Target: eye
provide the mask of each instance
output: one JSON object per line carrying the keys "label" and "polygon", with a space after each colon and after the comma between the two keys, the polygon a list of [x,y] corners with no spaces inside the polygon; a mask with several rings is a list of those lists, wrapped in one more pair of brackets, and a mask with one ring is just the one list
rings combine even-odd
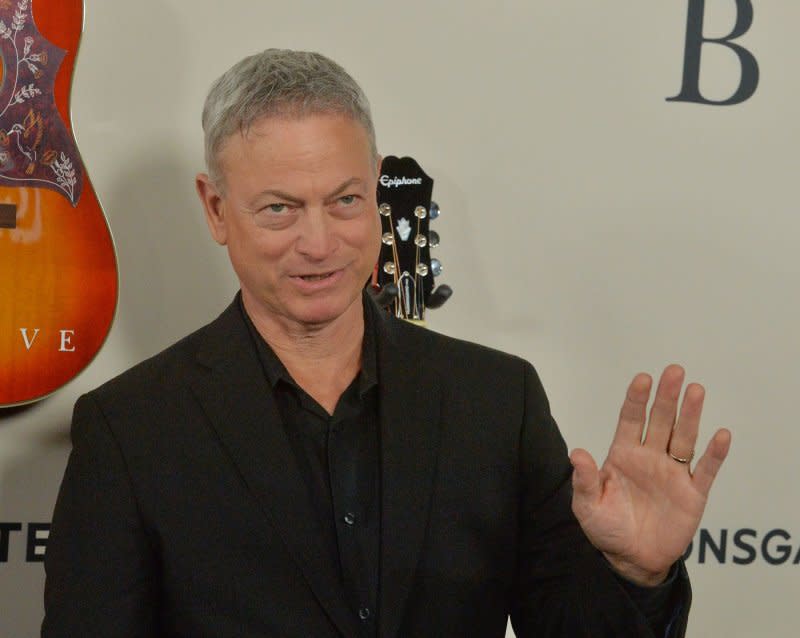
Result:
{"label": "eye", "polygon": [[341,203],[347,206],[354,204],[356,200],[356,195],[345,195],[339,198],[340,203]]}
{"label": "eye", "polygon": [[256,225],[260,227],[278,230],[291,226],[297,218],[299,211],[297,206],[290,203],[277,202],[266,204],[253,211],[253,219]]}

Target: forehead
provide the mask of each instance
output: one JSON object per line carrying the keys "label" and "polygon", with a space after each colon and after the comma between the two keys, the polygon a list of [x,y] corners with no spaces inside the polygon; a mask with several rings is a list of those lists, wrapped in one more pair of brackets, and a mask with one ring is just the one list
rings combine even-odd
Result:
{"label": "forehead", "polygon": [[371,155],[368,133],[362,124],[348,115],[333,113],[323,113],[298,116],[268,116],[260,118],[247,128],[236,132],[223,141],[218,157],[225,169],[232,170],[256,163],[269,164],[276,168],[286,166],[311,168],[316,165],[334,162],[344,162],[363,161]]}

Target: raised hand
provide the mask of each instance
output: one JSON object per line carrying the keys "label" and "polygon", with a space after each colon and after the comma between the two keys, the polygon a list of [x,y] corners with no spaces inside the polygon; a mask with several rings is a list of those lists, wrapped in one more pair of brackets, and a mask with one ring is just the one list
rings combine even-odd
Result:
{"label": "raised hand", "polygon": [[663,581],[673,563],[682,556],[692,539],[701,519],[712,483],[729,450],[732,435],[724,428],[716,432],[692,472],[691,465],[704,399],[704,387],[693,383],[688,385],[678,415],[678,403],[684,378],[684,369],[677,365],[669,365],[662,374],[644,434],[652,380],[648,374],[638,374],[631,383],[621,409],[618,426],[607,458],[599,470],[592,456],[585,450],[577,449],[572,452],[571,460],[574,467],[572,508],[585,534],[622,576],[640,585],[654,585]]}

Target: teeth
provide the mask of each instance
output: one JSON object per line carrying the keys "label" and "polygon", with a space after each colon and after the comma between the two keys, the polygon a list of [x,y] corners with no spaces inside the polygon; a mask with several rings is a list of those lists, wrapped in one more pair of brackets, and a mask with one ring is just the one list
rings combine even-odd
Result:
{"label": "teeth", "polygon": [[330,272],[326,274],[318,275],[311,275],[301,276],[301,278],[307,281],[318,281],[322,279],[328,278],[330,276]]}

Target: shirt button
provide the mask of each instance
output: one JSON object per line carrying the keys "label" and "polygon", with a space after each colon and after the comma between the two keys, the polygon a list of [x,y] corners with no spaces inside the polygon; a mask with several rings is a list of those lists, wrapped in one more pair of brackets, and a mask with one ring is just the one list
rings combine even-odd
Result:
{"label": "shirt button", "polygon": [[367,607],[363,607],[359,609],[358,613],[360,620],[365,621],[370,617],[371,613],[370,609]]}
{"label": "shirt button", "polygon": [[[343,519],[346,524],[350,526],[354,525],[356,521],[356,517],[355,514],[349,512],[344,515]],[[367,608],[367,613],[369,613],[369,611]]]}

